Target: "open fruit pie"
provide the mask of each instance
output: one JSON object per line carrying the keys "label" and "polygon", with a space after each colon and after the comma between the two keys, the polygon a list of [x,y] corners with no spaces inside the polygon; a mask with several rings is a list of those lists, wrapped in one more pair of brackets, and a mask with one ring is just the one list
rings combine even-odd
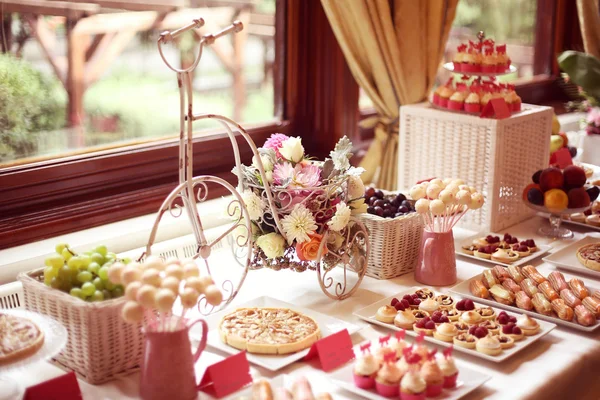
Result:
{"label": "open fruit pie", "polygon": [[6,364],[20,360],[33,354],[41,348],[44,342],[44,334],[35,323],[25,318],[7,314],[0,313],[0,365]]}

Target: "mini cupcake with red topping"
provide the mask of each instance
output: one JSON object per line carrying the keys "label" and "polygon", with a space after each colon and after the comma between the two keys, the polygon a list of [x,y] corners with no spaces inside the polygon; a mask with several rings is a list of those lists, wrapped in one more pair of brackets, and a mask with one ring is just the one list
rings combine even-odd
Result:
{"label": "mini cupcake with red topping", "polygon": [[440,101],[440,95],[444,88],[452,86],[453,78],[451,78],[443,85],[438,86],[436,89],[433,93],[433,104],[440,106],[441,106]]}
{"label": "mini cupcake with red topping", "polygon": [[414,353],[413,353],[408,360],[410,366],[408,371],[403,377],[400,383],[400,400],[425,400],[426,394],[427,384],[420,374],[419,370],[420,356]]}
{"label": "mini cupcake with red topping", "polygon": [[452,110],[459,111],[463,111],[465,101],[468,96],[468,93],[464,84],[457,84],[457,91],[449,98],[447,108]]}
{"label": "mini cupcake with red topping", "polygon": [[465,98],[464,109],[466,112],[475,113],[479,113],[481,109],[480,100],[479,94],[477,92],[473,91]]}
{"label": "mini cupcake with red topping", "polygon": [[496,72],[501,73],[503,73],[510,69],[511,61],[506,52],[506,44],[502,45],[500,45],[496,46],[497,57]]}
{"label": "mini cupcake with red topping", "polygon": [[447,108],[450,97],[454,94],[454,90],[450,87],[445,86],[440,92],[439,106],[442,107]]}
{"label": "mini cupcake with red topping", "polygon": [[467,44],[461,44],[461,45],[457,47],[457,52],[454,56],[453,58],[453,62],[454,72],[461,72],[463,69],[464,57],[466,53],[467,48]]}
{"label": "mini cupcake with red topping", "polygon": [[363,353],[362,356],[357,359],[353,371],[354,381],[356,386],[363,389],[369,389],[375,387],[375,377],[379,369],[379,364],[376,358],[370,351],[370,342],[366,345],[360,347]]}
{"label": "mini cupcake with red topping", "polygon": [[438,357],[437,362],[440,369],[444,377],[443,388],[452,388],[456,387],[458,374],[459,372],[452,357],[453,347],[452,345],[443,352],[443,357]]}
{"label": "mini cupcake with red topping", "polygon": [[404,375],[395,362],[395,354],[387,354],[383,366],[379,370],[375,379],[376,392],[385,397],[397,397],[399,392],[399,384]]}
{"label": "mini cupcake with red topping", "polygon": [[497,69],[497,62],[495,54],[494,56],[494,52],[493,48],[486,48],[485,53],[485,54],[482,58],[482,62],[481,71],[484,73],[495,73]]}
{"label": "mini cupcake with red topping", "polygon": [[444,377],[442,372],[435,358],[436,349],[429,354],[428,359],[421,368],[420,373],[422,377],[426,384],[426,397],[435,397],[441,394],[443,386],[444,381]]}

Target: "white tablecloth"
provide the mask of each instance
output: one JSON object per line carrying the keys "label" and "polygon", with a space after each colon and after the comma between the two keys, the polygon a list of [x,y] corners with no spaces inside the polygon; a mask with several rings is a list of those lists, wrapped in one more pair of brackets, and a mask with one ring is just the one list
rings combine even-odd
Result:
{"label": "white tablecloth", "polygon": [[[600,331],[588,334],[559,326],[549,334],[520,353],[499,364],[487,361],[460,353],[454,353],[458,363],[480,371],[493,377],[484,385],[465,399],[600,399],[600,380],[596,378],[600,367]],[[353,296],[341,302],[330,300],[320,290],[315,272],[298,273],[287,271],[250,271],[233,306],[260,296],[266,295],[361,325],[363,329],[352,337],[355,344],[368,339],[373,340],[386,333],[384,329],[367,324],[351,314],[355,311],[383,298],[399,292],[407,287],[418,285],[410,274],[391,280],[382,281],[366,277],[357,291]],[[95,386],[79,381],[85,399],[132,399],[138,396],[138,373],[105,384]],[[327,374],[301,361],[283,369],[280,373],[309,376],[315,392],[329,391],[336,398],[359,399],[355,395],[338,388],[327,379]],[[50,363],[41,363],[10,375],[24,387],[39,383],[65,372]],[[539,225],[547,222],[537,217],[509,229],[510,233],[523,238],[534,237],[539,244],[549,244],[553,246],[553,251],[581,237],[585,234],[577,231],[575,239],[556,242],[542,239],[534,233]],[[458,256],[457,263],[459,280],[467,279],[483,271],[481,266]],[[208,348],[201,357],[196,369],[199,378],[206,367],[227,356]],[[277,375],[259,367],[251,366],[253,375],[271,378]],[[542,273],[546,274],[553,270],[553,266],[543,263],[540,258],[534,262]],[[474,233],[455,228],[455,238],[465,237]],[[592,281],[590,277],[583,277],[585,281]],[[199,392],[199,398],[207,397]]]}

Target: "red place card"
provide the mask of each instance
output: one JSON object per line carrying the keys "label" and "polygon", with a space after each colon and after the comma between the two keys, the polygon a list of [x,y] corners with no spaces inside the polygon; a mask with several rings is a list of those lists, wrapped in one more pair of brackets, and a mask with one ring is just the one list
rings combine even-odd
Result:
{"label": "red place card", "polygon": [[573,164],[571,155],[569,150],[565,146],[552,154],[551,159],[551,164],[557,164],[560,169],[564,169],[568,166]]}
{"label": "red place card", "polygon": [[479,117],[486,117],[488,118],[495,117],[495,119],[504,119],[510,117],[511,113],[506,102],[503,98],[492,98],[488,103],[483,109]]}
{"label": "red place card", "polygon": [[66,374],[27,388],[23,400],[78,400],[83,399],[74,371]]}
{"label": "red place card", "polygon": [[230,394],[253,382],[250,374],[249,365],[245,352],[240,352],[221,361],[209,366],[206,370],[198,386],[198,390],[202,391],[214,397],[221,398]]}
{"label": "red place card", "polygon": [[341,331],[321,339],[315,343],[314,343],[305,358],[307,360],[318,357],[322,368],[326,372],[346,363],[354,358],[353,348],[351,339],[347,329]]}

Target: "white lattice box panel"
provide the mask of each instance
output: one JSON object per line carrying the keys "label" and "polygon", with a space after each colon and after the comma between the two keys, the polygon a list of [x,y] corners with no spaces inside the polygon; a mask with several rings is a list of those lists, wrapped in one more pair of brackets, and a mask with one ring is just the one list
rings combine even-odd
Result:
{"label": "white lattice box panel", "polygon": [[461,227],[498,231],[530,217],[534,212],[524,205],[521,196],[522,191],[529,182],[534,171],[548,166],[550,140],[553,110],[549,107],[522,104],[523,110],[507,119],[497,120],[439,110],[430,107],[428,102],[400,107],[400,126],[398,160],[398,187],[402,190],[407,190],[419,180],[435,177],[448,177],[461,178],[482,191],[485,197],[485,204],[480,210],[469,212],[461,220]]}

